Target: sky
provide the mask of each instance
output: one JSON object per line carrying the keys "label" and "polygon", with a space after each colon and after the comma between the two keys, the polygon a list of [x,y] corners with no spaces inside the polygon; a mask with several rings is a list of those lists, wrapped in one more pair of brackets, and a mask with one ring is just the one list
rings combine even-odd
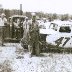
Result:
{"label": "sky", "polygon": [[24,12],[28,11],[33,12],[37,12],[41,11],[45,13],[51,13],[64,14],[69,13],[67,14],[72,14],[72,0],[0,0],[0,4],[2,4],[2,7],[5,9],[20,9],[20,4],[22,4],[22,9]]}

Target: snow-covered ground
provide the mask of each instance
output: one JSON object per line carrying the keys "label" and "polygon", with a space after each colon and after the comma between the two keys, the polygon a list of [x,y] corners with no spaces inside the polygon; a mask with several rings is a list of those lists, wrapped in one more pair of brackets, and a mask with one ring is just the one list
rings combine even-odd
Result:
{"label": "snow-covered ground", "polygon": [[72,72],[72,54],[63,54],[65,53],[61,54],[56,53],[52,54],[54,53],[41,53],[41,55],[39,57],[35,56],[34,56],[30,58],[28,51],[24,50],[20,45],[21,44],[14,44],[8,43],[10,44],[6,44],[6,46],[2,47],[0,45],[0,72]]}

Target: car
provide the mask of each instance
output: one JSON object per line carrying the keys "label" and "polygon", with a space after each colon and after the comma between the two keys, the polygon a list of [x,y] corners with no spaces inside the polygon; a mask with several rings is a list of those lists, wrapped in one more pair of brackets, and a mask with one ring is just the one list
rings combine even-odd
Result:
{"label": "car", "polygon": [[50,23],[49,30],[51,32],[47,33],[46,40],[47,44],[48,44],[59,47],[66,48],[72,48],[72,22],[68,21],[54,21]]}

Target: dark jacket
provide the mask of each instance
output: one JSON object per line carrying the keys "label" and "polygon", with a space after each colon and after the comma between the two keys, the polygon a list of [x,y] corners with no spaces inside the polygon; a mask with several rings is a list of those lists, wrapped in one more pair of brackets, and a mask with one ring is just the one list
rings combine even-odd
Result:
{"label": "dark jacket", "polygon": [[38,43],[39,41],[39,36],[40,38],[39,31],[38,22],[36,21],[37,22],[32,22],[32,24],[30,24],[29,29],[29,44],[31,43],[35,43],[33,42]]}

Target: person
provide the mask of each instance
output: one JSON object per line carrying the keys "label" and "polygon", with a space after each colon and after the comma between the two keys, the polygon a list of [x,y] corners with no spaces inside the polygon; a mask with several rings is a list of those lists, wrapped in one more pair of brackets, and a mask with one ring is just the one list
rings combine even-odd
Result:
{"label": "person", "polygon": [[27,48],[28,48],[28,38],[29,26],[28,17],[26,17],[24,22],[23,23],[23,31],[24,29],[23,37],[21,41],[24,43],[21,43],[25,45],[22,47]]}
{"label": "person", "polygon": [[1,19],[5,26],[7,23],[7,21],[6,16],[3,12],[1,15]]}
{"label": "person", "polygon": [[15,38],[18,39],[20,38],[20,23],[21,25],[19,17],[17,20],[16,18],[14,22],[13,22],[15,30],[15,32],[14,35],[15,33]]}
{"label": "person", "polygon": [[23,23],[24,35],[25,36],[27,36],[29,30],[29,26],[28,17],[26,17],[24,22]]}
{"label": "person", "polygon": [[4,17],[7,16],[3,13],[2,12],[0,19],[0,32],[1,30],[0,41],[1,41],[0,45],[4,46],[4,40],[5,34],[4,36],[5,31],[5,27],[7,23],[7,19]]}
{"label": "person", "polygon": [[18,17],[17,21],[16,30],[16,39],[19,39],[20,37],[20,23],[21,25],[20,20]]}
{"label": "person", "polygon": [[29,29],[29,43],[28,47],[30,55],[31,58],[33,54],[34,55],[39,56],[40,52],[39,45],[39,39],[40,37],[39,32],[39,28],[38,24],[39,24],[36,20],[36,15],[34,13],[32,16],[32,24],[30,24]]}

